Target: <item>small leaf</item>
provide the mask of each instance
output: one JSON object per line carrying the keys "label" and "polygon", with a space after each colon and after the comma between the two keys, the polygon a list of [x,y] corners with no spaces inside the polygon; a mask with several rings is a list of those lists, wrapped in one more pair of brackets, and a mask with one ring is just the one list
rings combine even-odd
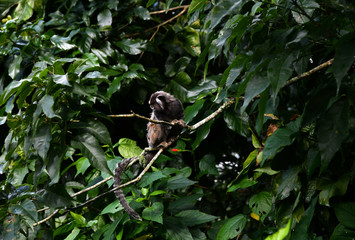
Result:
{"label": "small leaf", "polygon": [[317,202],[317,198],[314,198],[311,203],[307,209],[302,215],[302,217],[300,221],[296,226],[292,235],[292,240],[305,239],[309,238],[308,237],[308,229],[314,214],[315,207]]}
{"label": "small leaf", "polygon": [[71,232],[64,240],[75,240],[78,235],[79,235],[80,231],[80,229],[75,227]]}
{"label": "small leaf", "polygon": [[235,238],[241,233],[244,228],[246,224],[247,220],[244,215],[240,214],[239,214],[227,220],[219,231],[216,239],[219,240],[226,240],[230,239]]}
{"label": "small leaf", "polygon": [[52,107],[53,109],[54,101],[53,96],[47,95],[45,95],[39,102],[38,104],[42,109],[43,113],[49,118],[58,117],[60,117],[54,113]]}
{"label": "small leaf", "polygon": [[335,228],[331,236],[330,240],[351,240],[355,239],[355,231],[351,229],[346,228],[346,227],[341,224],[338,224]]}
{"label": "small leaf", "polygon": [[208,154],[209,155],[205,155],[199,162],[199,167],[201,172],[204,172],[208,174],[217,175],[219,174],[217,169],[216,166],[215,159],[214,155]]}
{"label": "small leaf", "polygon": [[164,211],[164,207],[162,203],[158,202],[154,202],[152,206],[144,209],[142,213],[142,217],[145,219],[157,222],[161,224],[163,224],[163,220],[162,216]]}
{"label": "small leaf", "polygon": [[286,226],[282,228],[281,228],[276,232],[273,234],[268,236],[265,240],[281,240],[285,239],[288,234],[289,234],[291,226],[291,220],[290,218]]}
{"label": "small leaf", "polygon": [[241,108],[241,112],[244,112],[246,108],[249,104],[254,98],[255,97],[261,93],[269,87],[270,83],[267,78],[259,74],[255,74],[249,81],[246,87],[245,93],[245,97],[243,105]]}
{"label": "small leaf", "polygon": [[318,137],[318,143],[319,149],[321,153],[321,171],[325,170],[329,164],[331,160],[335,154],[340,148],[344,140],[348,137],[349,131],[348,127],[349,125],[349,107],[346,101],[341,100],[341,101],[334,103],[330,109],[323,115],[319,122]]}
{"label": "small leaf", "polygon": [[293,64],[295,58],[293,54],[285,54],[276,58],[272,61],[270,63],[267,70],[267,77],[273,87],[274,91],[274,102],[279,91],[286,83],[289,79],[293,72],[293,68],[292,64]]}
{"label": "small leaf", "polygon": [[56,184],[46,189],[44,189],[38,192],[38,201],[52,208],[62,208],[71,205],[72,198],[69,195],[66,190],[64,185],[60,184]]}
{"label": "small leaf", "polygon": [[192,185],[196,183],[196,181],[189,180],[189,179],[181,175],[177,175],[177,176],[172,177],[168,180],[167,184],[167,188],[173,190],[178,189],[185,188]]}
{"label": "small leaf", "polygon": [[117,46],[122,49],[122,51],[128,54],[132,55],[136,55],[140,54],[145,46],[140,42],[139,41],[126,38],[118,42],[115,42],[116,46]]}
{"label": "small leaf", "polygon": [[283,147],[284,147],[292,144],[294,140],[295,135],[299,130],[301,121],[301,117],[287,124],[286,127],[282,128],[278,128],[272,135],[267,138],[263,152],[262,164],[265,160],[273,158]]}
{"label": "small leaf", "polygon": [[38,220],[38,215],[36,207],[34,203],[29,199],[25,199],[20,203],[11,207],[12,212],[15,214],[19,215],[23,215],[29,218],[35,222],[39,221]]}
{"label": "small leaf", "polygon": [[86,223],[86,219],[81,215],[75,213],[71,211],[70,210],[70,214],[72,218],[73,218],[76,223],[76,224],[81,225],[85,225]]}
{"label": "small leaf", "polygon": [[354,216],[355,210],[355,202],[341,202],[339,203],[335,203],[334,206],[334,210],[337,218],[340,223],[346,227],[354,230],[355,228],[355,214]]}
{"label": "small leaf", "polygon": [[263,167],[265,168],[260,168],[253,170],[256,172],[260,172],[265,173],[269,175],[274,175],[278,173],[279,173],[279,171],[275,171],[270,168],[272,167]]}
{"label": "small leaf", "polygon": [[[302,8],[305,13],[297,11],[292,11],[292,14],[296,22],[300,24],[304,24],[310,21],[311,20],[310,17],[312,17],[314,10],[320,7],[319,4],[314,1],[308,0],[303,0],[298,2],[299,5],[303,7]],[[295,5],[294,7],[298,10],[298,9]]]}
{"label": "small leaf", "polygon": [[92,166],[99,170],[103,171],[107,173],[112,174],[108,167],[105,155],[97,139],[92,135],[88,133],[84,133],[78,135],[73,139],[71,144],[75,148],[76,148],[80,149],[84,156],[88,158]]}
{"label": "small leaf", "polygon": [[119,145],[118,149],[120,154],[125,158],[135,157],[139,156],[142,152],[143,150],[136,145],[136,141],[126,138],[121,138],[119,141]]}
{"label": "small leaf", "polygon": [[258,183],[259,182],[252,179],[246,178],[244,178],[241,180],[236,184],[235,184],[228,188],[227,192],[231,192],[235,191],[239,189],[243,189],[248,188]]}
{"label": "small leaf", "polygon": [[33,145],[38,154],[42,159],[46,159],[47,154],[50,146],[50,142],[52,137],[51,134],[51,129],[49,124],[45,124],[40,127],[33,138]]}
{"label": "small leaf", "polygon": [[137,6],[139,7],[134,8],[134,13],[140,18],[144,20],[150,20],[150,15],[149,11],[145,8],[141,6]]}
{"label": "small leaf", "polygon": [[21,64],[22,60],[22,56],[20,55],[16,55],[13,57],[14,59],[10,65],[8,71],[8,75],[13,79],[15,79],[18,74],[20,71]]}
{"label": "small leaf", "polygon": [[263,221],[271,210],[272,208],[272,197],[271,193],[263,191],[264,192],[261,192],[252,196],[249,201],[249,206],[255,214],[256,214],[261,217],[261,221],[263,222]]}
{"label": "small leaf", "polygon": [[146,173],[143,177],[141,181],[140,181],[138,186],[141,187],[146,187],[155,181],[164,178],[168,177],[166,176],[160,171],[155,171],[157,172],[150,173]]}
{"label": "small leaf", "polygon": [[198,10],[208,3],[208,1],[204,0],[192,0],[192,1],[189,7],[188,12],[187,14],[189,15],[194,12]]}
{"label": "small leaf", "polygon": [[205,99],[200,99],[196,101],[191,105],[185,108],[185,121],[187,125],[199,112],[203,106],[205,102]]}
{"label": "small leaf", "polygon": [[187,226],[193,226],[201,224],[215,220],[218,217],[201,212],[197,210],[184,210],[186,211],[182,211],[175,215],[177,217]]}
{"label": "small leaf", "polygon": [[209,134],[212,123],[213,125],[214,120],[212,120],[201,126],[203,127],[198,128],[197,133],[195,140],[192,145],[192,149],[195,150],[200,144],[204,139],[206,139]]}
{"label": "small leaf", "polygon": [[111,26],[112,22],[112,15],[110,10],[108,9],[104,9],[106,10],[101,11],[97,16],[98,25],[102,28],[109,26]]}
{"label": "small leaf", "polygon": [[14,18],[18,18],[21,21],[25,21],[29,19],[33,14],[33,9],[35,2],[35,0],[28,0],[24,1],[19,1],[19,3],[16,8],[14,12]]}

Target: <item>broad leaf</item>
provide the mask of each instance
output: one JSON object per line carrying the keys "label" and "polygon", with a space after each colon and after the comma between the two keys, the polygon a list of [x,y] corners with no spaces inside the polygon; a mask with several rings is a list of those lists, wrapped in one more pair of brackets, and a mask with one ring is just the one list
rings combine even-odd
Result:
{"label": "broad leaf", "polygon": [[71,142],[73,147],[80,149],[84,156],[88,158],[93,167],[94,167],[99,170],[112,174],[107,165],[107,163],[105,155],[97,139],[92,135],[87,133],[83,133],[76,136]]}
{"label": "broad leaf", "polygon": [[161,224],[163,223],[163,219],[162,216],[164,211],[164,207],[162,203],[158,202],[154,202],[152,206],[144,209],[142,213],[142,217],[145,219],[157,222]]}
{"label": "broad leaf", "polygon": [[323,115],[319,122],[318,137],[318,146],[321,153],[321,171],[325,170],[333,157],[338,150],[341,146],[343,142],[347,137],[349,133],[348,124],[349,126],[349,107],[346,101],[339,101],[334,103],[330,109]]}
{"label": "broad leaf", "polygon": [[239,214],[239,215],[233,217],[227,220],[225,224],[223,226],[219,231],[216,239],[219,240],[226,240],[234,238],[238,236],[238,234],[240,234],[244,228],[246,224],[247,220],[244,215]]}

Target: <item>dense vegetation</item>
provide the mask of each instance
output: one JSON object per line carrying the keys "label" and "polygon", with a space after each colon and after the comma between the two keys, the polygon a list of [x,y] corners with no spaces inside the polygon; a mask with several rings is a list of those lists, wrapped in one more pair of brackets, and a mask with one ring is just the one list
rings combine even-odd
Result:
{"label": "dense vegetation", "polygon": [[[277,0],[256,1],[238,0],[193,1],[89,0],[13,0],[0,2],[0,147],[0,239],[298,239],[355,239],[355,201],[352,196],[355,189],[355,117],[354,113],[355,95],[355,10],[353,1]],[[147,121],[138,117],[125,118],[112,115],[134,113],[149,117],[148,97],[156,90],[164,90],[173,94],[183,102],[186,112],[185,121],[190,127],[218,110],[219,114],[193,130],[186,128],[175,146],[164,152],[140,180],[123,189],[131,205],[142,216],[143,221],[132,220],[123,210],[112,191],[112,171],[123,158],[138,155],[147,144],[145,138]],[[126,170],[125,181],[135,178],[144,169],[138,162]]]}

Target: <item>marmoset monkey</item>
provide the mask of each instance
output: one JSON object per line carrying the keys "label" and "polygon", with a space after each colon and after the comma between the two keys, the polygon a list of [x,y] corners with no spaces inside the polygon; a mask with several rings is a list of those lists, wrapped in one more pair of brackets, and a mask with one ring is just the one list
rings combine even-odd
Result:
{"label": "marmoset monkey", "polygon": [[[149,101],[150,108],[152,109],[151,120],[167,121],[176,124],[173,126],[149,122],[147,126],[147,134],[148,146],[151,148],[165,148],[169,142],[174,141],[182,127],[185,125],[184,116],[185,115],[183,106],[180,100],[169,94],[163,91],[159,91],[152,94]],[[130,158],[126,159],[123,159],[117,166],[115,170],[114,183],[114,188],[122,184],[122,175],[131,161],[132,161],[136,158]],[[138,213],[130,207],[121,188],[114,192],[125,211],[132,217],[138,220],[142,220]],[[147,163],[155,156],[155,152],[150,151],[145,155],[146,163]]]}
{"label": "marmoset monkey", "polygon": [[[147,126],[147,136],[148,146],[151,148],[166,147],[167,143],[173,140],[179,133],[181,126],[184,126],[184,119],[183,121],[185,115],[183,106],[180,100],[169,94],[163,91],[158,91],[151,95],[149,102],[150,107],[152,110],[151,119],[170,122],[178,124],[177,126],[171,126],[162,124],[158,124],[149,122]],[[149,162],[155,154],[154,152],[148,152],[145,157],[147,162]]]}

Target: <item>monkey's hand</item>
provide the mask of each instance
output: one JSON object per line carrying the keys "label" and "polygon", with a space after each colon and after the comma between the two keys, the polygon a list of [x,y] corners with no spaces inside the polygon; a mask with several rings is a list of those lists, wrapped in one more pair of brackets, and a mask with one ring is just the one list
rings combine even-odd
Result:
{"label": "monkey's hand", "polygon": [[177,120],[179,119],[177,119],[175,119],[170,122],[173,124],[175,125],[173,126],[178,126],[182,128],[186,127],[186,124],[184,120],[182,119]]}

